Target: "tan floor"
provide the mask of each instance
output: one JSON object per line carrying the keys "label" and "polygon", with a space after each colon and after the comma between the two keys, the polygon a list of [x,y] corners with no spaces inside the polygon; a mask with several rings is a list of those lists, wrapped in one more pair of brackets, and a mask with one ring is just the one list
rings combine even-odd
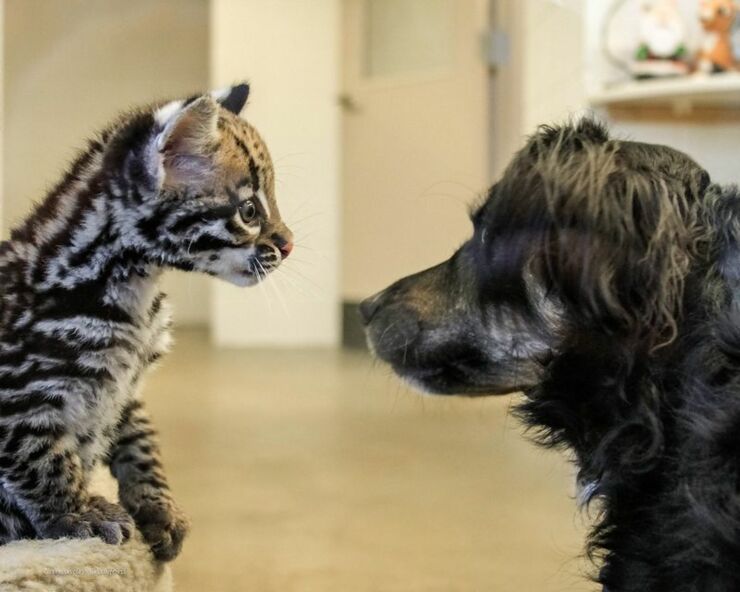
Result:
{"label": "tan floor", "polygon": [[149,380],[145,395],[162,435],[166,465],[178,501],[192,518],[193,528],[181,557],[174,565],[176,589],[180,592],[237,591],[274,592],[449,592],[555,592],[596,590],[581,577],[588,566],[577,558],[581,551],[584,525],[572,502],[572,470],[558,454],[540,451],[522,438],[515,420],[507,416],[510,398],[470,400],[423,397],[411,392],[365,355],[320,351],[216,351],[209,348],[203,334],[180,333],[174,352]]}

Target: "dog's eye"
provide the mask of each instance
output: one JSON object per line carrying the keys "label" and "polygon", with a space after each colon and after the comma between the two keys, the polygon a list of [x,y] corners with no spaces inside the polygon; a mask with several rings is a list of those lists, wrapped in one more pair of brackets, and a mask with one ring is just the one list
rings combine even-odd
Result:
{"label": "dog's eye", "polygon": [[254,222],[257,216],[258,212],[256,206],[252,200],[247,200],[240,205],[239,210],[239,214],[241,218],[246,224],[250,224]]}

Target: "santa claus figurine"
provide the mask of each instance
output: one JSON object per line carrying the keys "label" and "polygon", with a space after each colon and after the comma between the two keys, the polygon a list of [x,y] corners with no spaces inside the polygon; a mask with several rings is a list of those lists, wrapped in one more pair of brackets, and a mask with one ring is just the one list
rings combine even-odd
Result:
{"label": "santa claus figurine", "polygon": [[689,72],[688,55],[686,43],[686,28],[677,4],[677,0],[655,0],[643,3],[640,19],[640,32],[641,42],[636,54],[632,67],[633,74],[638,78],[651,78],[684,75]]}

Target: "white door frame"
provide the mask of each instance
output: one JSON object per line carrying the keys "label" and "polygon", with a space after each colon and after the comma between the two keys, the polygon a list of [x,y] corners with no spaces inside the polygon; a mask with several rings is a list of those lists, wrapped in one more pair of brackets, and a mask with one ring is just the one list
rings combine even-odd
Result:
{"label": "white door frame", "polygon": [[502,65],[491,69],[490,84],[490,172],[493,179],[498,178],[508,163],[513,152],[520,147],[524,131],[523,114],[524,55],[523,2],[519,0],[490,0],[490,21],[491,31],[505,35],[508,41],[508,57]]}

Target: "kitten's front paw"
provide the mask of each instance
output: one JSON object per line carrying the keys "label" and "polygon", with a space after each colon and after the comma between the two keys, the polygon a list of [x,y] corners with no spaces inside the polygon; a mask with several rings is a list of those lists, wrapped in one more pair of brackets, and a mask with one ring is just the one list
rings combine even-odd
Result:
{"label": "kitten's front paw", "polygon": [[99,496],[92,496],[89,501],[87,509],[81,513],[65,514],[51,521],[43,530],[42,534],[49,538],[82,538],[99,537],[106,543],[117,545],[129,539],[134,529],[134,522],[130,515],[119,505],[110,502]]}
{"label": "kitten's front paw", "polygon": [[172,561],[180,552],[184,538],[189,528],[188,520],[171,499],[163,496],[155,498],[149,498],[141,502],[134,514],[135,522],[142,533],[146,542],[150,545],[152,552],[158,561]]}

